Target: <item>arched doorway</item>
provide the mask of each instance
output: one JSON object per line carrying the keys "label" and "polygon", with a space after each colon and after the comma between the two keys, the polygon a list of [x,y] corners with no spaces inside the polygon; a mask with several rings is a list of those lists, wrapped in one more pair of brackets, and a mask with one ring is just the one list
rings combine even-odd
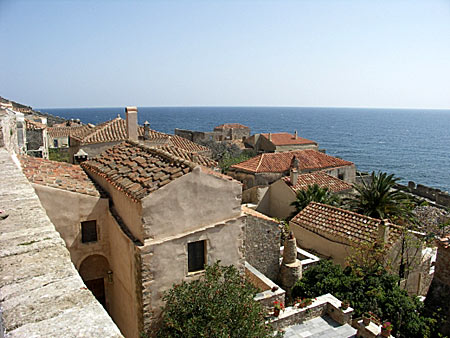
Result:
{"label": "arched doorway", "polygon": [[111,273],[107,259],[103,256],[99,255],[91,255],[84,259],[80,265],[79,269],[79,273],[88,289],[89,289],[100,303],[107,309],[107,294],[106,289],[108,281],[108,273]]}

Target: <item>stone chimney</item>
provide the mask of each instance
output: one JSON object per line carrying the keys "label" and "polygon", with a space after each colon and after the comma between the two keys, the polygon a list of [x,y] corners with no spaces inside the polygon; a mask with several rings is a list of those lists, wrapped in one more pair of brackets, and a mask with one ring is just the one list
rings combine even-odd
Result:
{"label": "stone chimney", "polygon": [[137,142],[138,140],[138,135],[137,114],[137,107],[126,107],[125,111],[126,113],[126,118],[127,136],[128,140],[134,141]]}
{"label": "stone chimney", "polygon": [[389,221],[385,219],[383,221],[382,219],[378,227],[377,242],[380,244],[384,244],[388,242],[389,236]]}
{"label": "stone chimney", "polygon": [[297,130],[295,130],[294,135],[294,139],[297,139],[298,137]]}
{"label": "stone chimney", "polygon": [[149,139],[150,129],[150,123],[147,121],[145,121],[144,124],[144,140],[148,140]]}
{"label": "stone chimney", "polygon": [[297,258],[297,253],[296,240],[292,232],[290,232],[285,240],[284,245],[283,258],[280,270],[280,281],[281,287],[285,290],[288,297],[290,297],[291,289],[295,284],[302,276],[302,266],[301,262]]}
{"label": "stone chimney", "polygon": [[298,169],[294,168],[291,167],[290,170],[290,181],[293,186],[296,185],[296,184],[298,180]]}
{"label": "stone chimney", "polygon": [[272,141],[271,133],[269,131],[268,137],[269,141]]}

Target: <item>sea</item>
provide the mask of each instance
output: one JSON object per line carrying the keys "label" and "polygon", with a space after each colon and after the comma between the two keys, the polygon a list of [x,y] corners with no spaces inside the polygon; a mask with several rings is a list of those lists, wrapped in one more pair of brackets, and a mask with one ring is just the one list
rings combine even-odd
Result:
{"label": "sea", "polygon": [[[296,129],[299,136],[318,142],[321,149],[325,149],[328,154],[354,162],[358,170],[363,172],[380,171],[395,174],[403,184],[412,181],[446,191],[450,191],[450,110],[343,108],[273,107],[138,107],[138,121],[141,125],[148,120],[152,129],[167,133],[173,134],[175,128],[202,131],[211,131],[215,126],[225,123],[240,123],[251,128],[251,133],[273,132],[289,132],[293,134]],[[72,118],[79,119],[84,123],[96,124],[120,116],[125,119],[124,107],[106,108],[41,108],[37,110],[68,119]]]}

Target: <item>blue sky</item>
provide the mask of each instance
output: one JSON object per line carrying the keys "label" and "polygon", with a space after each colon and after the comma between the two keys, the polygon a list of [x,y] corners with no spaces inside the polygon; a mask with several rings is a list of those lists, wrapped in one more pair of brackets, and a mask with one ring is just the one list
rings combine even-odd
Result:
{"label": "blue sky", "polygon": [[0,62],[0,95],[36,107],[103,107],[132,105],[147,106],[284,106],[450,108],[450,0],[424,0],[349,1],[341,0],[281,1],[118,1],[76,1],[0,0],[0,36],[2,43]]}

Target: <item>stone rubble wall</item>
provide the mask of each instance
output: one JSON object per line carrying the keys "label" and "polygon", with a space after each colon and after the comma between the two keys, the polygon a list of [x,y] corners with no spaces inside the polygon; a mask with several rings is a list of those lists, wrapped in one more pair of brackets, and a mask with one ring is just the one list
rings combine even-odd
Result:
{"label": "stone rubble wall", "polygon": [[263,274],[273,281],[277,280],[279,269],[280,247],[281,230],[279,224],[273,220],[261,218],[246,212],[247,218],[245,229],[245,260]]}
{"label": "stone rubble wall", "polygon": [[396,188],[430,200],[436,203],[437,205],[445,207],[450,207],[450,194],[439,189],[434,188],[426,186],[421,184],[417,184],[413,181],[409,181],[407,186],[399,184],[396,185]]}
{"label": "stone rubble wall", "polygon": [[0,110],[0,147],[4,147],[9,152],[19,153],[19,150],[17,136],[16,117],[12,112],[5,110]]}
{"label": "stone rubble wall", "polygon": [[[16,164],[8,151],[4,148],[0,148],[0,169],[2,173],[0,188],[0,208],[9,213],[9,217],[0,221],[0,311],[2,318],[5,338],[23,337],[122,337],[121,333],[107,313],[86,287],[72,263],[64,242],[46,214],[33,188]],[[1,121],[4,126],[5,120]]]}

